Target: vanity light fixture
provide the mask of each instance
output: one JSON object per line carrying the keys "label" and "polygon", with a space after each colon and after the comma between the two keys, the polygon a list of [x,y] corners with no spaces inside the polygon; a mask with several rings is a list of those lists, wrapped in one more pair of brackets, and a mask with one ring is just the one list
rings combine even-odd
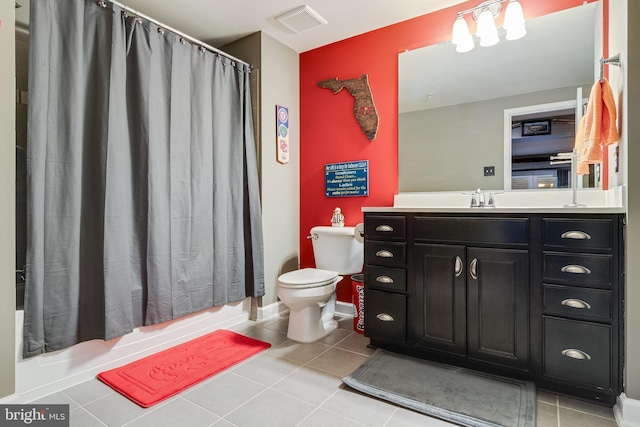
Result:
{"label": "vanity light fixture", "polygon": [[469,32],[469,29],[466,21],[461,13],[459,13],[454,24],[452,38],[452,43],[456,45],[456,51],[462,53],[470,51],[474,48],[474,44],[472,36]]}
{"label": "vanity light fixture", "polygon": [[[487,5],[481,9],[477,19],[477,25],[476,36],[480,38],[480,46],[485,47],[493,46],[499,42],[498,34],[494,19],[494,14]],[[497,4],[499,14],[500,3]],[[475,11],[474,13],[474,20],[475,18]]]}
{"label": "vanity light fixture", "polygon": [[516,40],[525,36],[526,34],[525,21],[521,5],[517,0],[510,0],[505,12],[505,15],[503,27],[507,30],[506,37],[507,40]]}
{"label": "vanity light fixture", "polygon": [[526,35],[525,21],[520,3],[516,0],[490,0],[482,3],[478,6],[458,13],[453,27],[452,36],[452,42],[456,47],[456,51],[463,53],[471,50],[475,46],[466,21],[464,15],[470,12],[477,23],[477,29],[475,35],[480,38],[480,46],[486,47],[495,45],[499,40],[497,29],[495,23],[495,17],[499,15],[502,9],[501,3],[508,1],[508,4],[506,8],[503,27],[506,31],[506,40],[516,40]]}

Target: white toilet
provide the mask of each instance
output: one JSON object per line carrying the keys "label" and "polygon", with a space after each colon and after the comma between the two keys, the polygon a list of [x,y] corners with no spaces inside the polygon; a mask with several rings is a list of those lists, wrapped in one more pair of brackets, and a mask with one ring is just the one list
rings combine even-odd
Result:
{"label": "white toilet", "polygon": [[335,291],[337,283],[343,279],[341,275],[353,275],[361,272],[363,264],[363,242],[356,240],[356,227],[344,227],[316,226],[311,229],[314,256],[317,268],[307,268],[283,274],[278,278],[277,295],[290,310],[289,323],[287,337],[292,340],[305,343],[321,339],[337,327],[337,323],[334,318],[336,298]]}

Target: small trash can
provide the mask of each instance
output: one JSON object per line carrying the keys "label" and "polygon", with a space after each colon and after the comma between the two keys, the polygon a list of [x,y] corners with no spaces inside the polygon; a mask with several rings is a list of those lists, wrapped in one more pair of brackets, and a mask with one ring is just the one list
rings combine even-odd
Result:
{"label": "small trash can", "polygon": [[364,334],[364,274],[356,274],[351,276],[353,294],[354,316],[354,331],[358,333]]}

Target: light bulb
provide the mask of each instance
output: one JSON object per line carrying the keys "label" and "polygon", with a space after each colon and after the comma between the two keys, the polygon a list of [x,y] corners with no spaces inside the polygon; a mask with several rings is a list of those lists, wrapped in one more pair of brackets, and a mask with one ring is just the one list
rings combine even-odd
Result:
{"label": "light bulb", "polygon": [[469,29],[466,21],[463,17],[462,14],[458,14],[453,26],[452,35],[452,44],[456,45],[464,38],[469,35]]}
{"label": "light bulb", "polygon": [[485,47],[492,46],[498,43],[499,39],[492,12],[488,8],[484,8],[481,12],[478,18],[478,22],[477,27],[476,36],[480,37],[480,46]]}
{"label": "light bulb", "polygon": [[472,35],[468,33],[465,35],[460,39],[459,39],[456,47],[456,51],[460,53],[463,53],[468,52],[474,48],[475,46]]}
{"label": "light bulb", "polygon": [[506,37],[507,40],[516,40],[526,35],[525,21],[520,3],[516,0],[510,0],[507,6],[505,13],[504,24],[503,26],[507,32]]}

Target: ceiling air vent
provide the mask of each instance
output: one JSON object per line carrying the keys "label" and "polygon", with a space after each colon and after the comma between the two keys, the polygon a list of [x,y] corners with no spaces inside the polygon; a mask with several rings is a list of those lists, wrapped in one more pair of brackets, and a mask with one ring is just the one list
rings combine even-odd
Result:
{"label": "ceiling air vent", "polygon": [[327,21],[307,5],[304,5],[286,13],[276,16],[275,19],[289,29],[296,33],[299,33],[315,27],[321,25],[327,24]]}

